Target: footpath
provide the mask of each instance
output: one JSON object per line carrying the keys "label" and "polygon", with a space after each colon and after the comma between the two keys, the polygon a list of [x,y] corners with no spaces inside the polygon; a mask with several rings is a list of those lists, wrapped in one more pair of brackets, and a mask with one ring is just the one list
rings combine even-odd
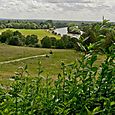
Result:
{"label": "footpath", "polygon": [[46,54],[42,55],[39,55],[33,56],[22,58],[12,60],[0,62],[0,65],[5,64],[7,64],[17,62],[25,60],[37,58],[42,57],[46,57],[48,55]]}

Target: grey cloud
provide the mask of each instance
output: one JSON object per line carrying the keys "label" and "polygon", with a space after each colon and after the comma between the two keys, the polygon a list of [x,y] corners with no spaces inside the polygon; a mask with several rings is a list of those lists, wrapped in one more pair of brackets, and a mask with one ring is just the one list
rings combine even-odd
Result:
{"label": "grey cloud", "polygon": [[66,3],[62,4],[57,4],[57,6],[61,8],[65,11],[76,11],[84,9],[86,7],[82,4],[80,4],[76,3],[78,4],[74,3],[70,3],[72,4]]}
{"label": "grey cloud", "polygon": [[[0,15],[1,17],[5,17],[12,18],[12,17],[16,18],[46,18],[63,19],[76,19],[76,14],[77,16],[77,18],[82,20],[85,19],[85,20],[94,19],[92,20],[99,18],[99,17],[104,15],[109,17],[112,19],[114,19],[115,18],[114,14],[115,10],[115,1],[113,0],[0,0]],[[90,14],[92,15],[89,15]]]}
{"label": "grey cloud", "polygon": [[47,3],[45,2],[50,3],[91,3],[93,1],[91,0],[37,0],[36,1],[40,2],[44,2]]}

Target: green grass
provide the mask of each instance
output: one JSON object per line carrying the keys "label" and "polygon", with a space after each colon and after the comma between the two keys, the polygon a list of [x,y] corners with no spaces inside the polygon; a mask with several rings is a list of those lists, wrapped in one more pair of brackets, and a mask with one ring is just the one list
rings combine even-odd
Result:
{"label": "green grass", "polygon": [[[72,62],[81,57],[81,56],[80,52],[77,52],[73,50],[58,49],[54,49],[36,48],[25,47],[11,46],[3,44],[0,44],[0,62],[12,60],[26,57],[38,55],[49,54],[50,50],[54,51],[53,52],[53,56],[52,54],[49,58],[45,57],[41,57],[33,59],[30,59],[18,62],[8,64],[0,65],[0,83],[6,84],[6,85],[10,83],[9,80],[10,77],[14,75],[16,71],[19,67],[24,67],[27,63],[28,67],[28,70],[31,76],[36,76],[37,74],[38,61],[41,61],[44,71],[43,74],[44,75],[46,76],[47,74],[51,75],[55,80],[55,78],[61,70],[61,63],[62,61],[66,63],[67,64]],[[100,63],[104,58],[103,54],[102,56],[100,56],[96,63],[96,65],[100,65]]]}
{"label": "green grass", "polygon": [[[115,99],[114,93],[115,89],[114,84],[115,84],[114,61],[114,54],[107,54],[107,56],[103,62],[101,60],[100,66],[97,67],[95,64],[97,61],[98,54],[93,52],[86,55],[81,56],[81,61],[76,62],[65,66],[64,62],[61,67],[63,72],[59,71],[59,76],[51,78],[51,76],[45,75],[44,78],[41,74],[41,67],[37,68],[39,69],[39,74],[35,76],[37,77],[32,77],[30,78],[31,75],[27,74],[26,77],[23,73],[23,71],[18,71],[21,73],[16,76],[12,78],[13,82],[8,82],[13,84],[8,84],[8,87],[0,85],[0,102],[1,102],[0,106],[1,108],[0,115],[34,115],[38,114],[43,115],[54,115],[73,115],[77,114],[82,115],[94,115],[98,114],[105,115],[113,115],[115,112],[115,103],[114,99]],[[53,50],[54,52],[53,56],[52,56],[48,58],[45,57],[40,59],[48,69],[49,70],[46,71],[51,72],[53,68],[50,71],[51,64],[55,65],[56,70],[57,72],[58,68],[56,68],[61,60],[69,62],[72,58],[74,62],[74,56],[80,57],[79,53],[76,53],[71,50]],[[28,60],[27,62],[31,63],[33,68],[35,67],[34,63],[37,61],[33,60]],[[32,72],[32,67],[31,69],[29,68]],[[98,80],[97,78],[98,75]]]}
{"label": "green grass", "polygon": [[[9,78],[14,75],[14,74],[18,68],[23,66],[23,68],[26,64],[28,65],[28,69],[30,73],[30,75],[36,75],[37,73],[38,60],[39,62],[40,60],[43,66],[44,71],[46,71],[42,74],[45,75],[49,74],[55,78],[60,71],[61,66],[60,65],[63,60],[65,63],[69,63],[76,60],[76,58],[80,57],[80,53],[77,52],[77,53],[73,50],[56,49],[52,49],[53,53],[54,54],[49,57],[50,58],[44,57],[33,59],[26,60],[19,62],[12,63],[8,64],[0,65],[0,83],[7,84],[9,83]],[[20,58],[25,57],[37,55],[48,54],[50,50],[50,49],[37,48],[21,47],[11,46],[0,44],[0,62],[7,61],[7,60],[11,60]]]}
{"label": "green grass", "polygon": [[40,49],[36,48],[24,47],[13,46],[2,44],[0,44],[0,59],[1,63],[3,61],[11,60],[19,58],[27,57],[36,55],[40,55],[44,54],[49,53],[50,50],[48,49],[38,48]]}
{"label": "green grass", "polygon": [[[38,36],[38,40],[39,38],[40,40],[44,38],[45,36],[52,37],[56,37],[54,38],[59,39],[62,37],[58,35],[54,35],[48,31],[44,29],[10,29],[10,30],[14,31],[18,30],[20,32],[24,35],[27,36],[28,35],[32,35],[33,34]],[[9,29],[6,29],[0,29],[0,33],[4,32],[5,31]]]}

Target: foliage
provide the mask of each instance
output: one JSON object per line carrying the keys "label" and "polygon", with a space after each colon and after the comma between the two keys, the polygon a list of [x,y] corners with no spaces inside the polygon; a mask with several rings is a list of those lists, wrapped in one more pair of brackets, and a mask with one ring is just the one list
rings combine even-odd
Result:
{"label": "foliage", "polygon": [[7,39],[8,39],[13,36],[13,31],[9,30],[6,31],[1,33],[0,37],[0,41],[3,43],[5,43]]}
{"label": "foliage", "polygon": [[64,49],[65,47],[64,41],[61,39],[59,40],[57,40],[56,44],[56,48],[59,49]]}
{"label": "foliage", "polygon": [[78,25],[74,23],[70,23],[69,22],[68,27],[73,27]]}
{"label": "foliage", "polygon": [[[85,32],[81,35],[80,39],[81,41],[84,45],[84,48],[85,46],[88,51],[90,46],[95,46],[97,47],[92,47],[92,50],[97,50],[106,49],[111,46],[111,44],[115,43],[115,31],[113,27],[115,27],[107,20],[103,19],[103,21],[99,23],[89,24],[90,25],[85,25],[83,26],[82,24],[82,31]],[[95,44],[99,43],[101,44],[99,46],[98,44],[98,48]]]}
{"label": "foliage", "polygon": [[9,38],[8,38],[6,42],[7,44],[12,45],[18,46],[22,45],[23,43],[21,45],[21,40],[20,42],[21,39],[17,36],[13,36]]}
{"label": "foliage", "polygon": [[[114,24],[110,23],[109,20],[105,20],[104,17],[102,22],[100,22],[89,24],[81,24],[81,26],[77,27],[76,24],[70,23],[68,26],[68,32],[74,34],[80,34],[82,33],[80,30],[80,28],[83,32],[83,33],[80,37],[79,39],[70,37],[66,35],[63,35],[61,38],[61,40],[56,40],[57,37],[60,37],[55,35],[53,38],[52,34],[50,32],[48,33],[46,32],[48,31],[38,33],[37,31],[31,32],[37,34],[35,35],[28,35],[29,31],[22,32],[25,36],[22,35],[19,31],[16,31],[14,32],[10,30],[8,30],[4,32],[0,35],[0,42],[5,43],[12,45],[20,45],[25,46],[23,45],[30,46],[38,47],[42,46],[37,42],[40,41],[36,38],[39,37],[39,39],[40,39],[42,35],[42,39],[43,38],[39,43],[41,42],[43,49],[44,48],[57,48],[62,49],[67,48],[73,48],[79,51],[79,50],[88,52],[90,50],[98,51],[102,51],[104,49],[108,49],[114,42],[115,44],[115,28]],[[40,28],[46,29],[51,28],[51,31],[54,25],[52,20],[46,20],[48,21],[41,22],[39,26],[40,26]],[[23,21],[25,22],[16,21],[12,22],[9,21],[5,23],[24,23],[28,25],[29,28],[30,24],[34,25],[33,22]],[[80,44],[82,44],[83,45],[82,50],[80,48]],[[49,36],[45,34],[49,34],[49,33],[52,35],[48,35],[50,36],[48,37],[45,36]],[[24,37],[26,36],[27,34],[27,37]],[[2,22],[1,24],[3,24]],[[27,39],[24,39],[25,38]]]}
{"label": "foliage", "polygon": [[56,40],[57,41],[55,37],[50,37],[52,47],[53,46],[57,45],[56,44]]}
{"label": "foliage", "polygon": [[64,35],[63,35],[61,39],[63,40],[65,48],[68,48],[66,49],[70,48],[74,48],[74,42],[76,38],[71,38],[70,36]]}
{"label": "foliage", "polygon": [[49,29],[54,27],[53,21],[51,20],[45,20],[47,21],[43,21],[38,24],[39,25],[41,29]]}
{"label": "foliage", "polygon": [[76,26],[71,26],[73,27],[68,27],[68,33],[77,34],[81,34],[80,29]]}
{"label": "foliage", "polygon": [[3,32],[2,33],[0,36],[0,40],[2,43],[6,43],[10,45],[20,46],[29,45],[36,46],[38,43],[38,39],[37,35],[29,35],[25,38],[24,34],[23,36],[19,31],[14,31],[14,32],[10,30],[7,30]]}
{"label": "foliage", "polygon": [[61,114],[68,115],[72,115],[77,114],[84,115],[91,115],[98,114],[102,115],[109,114],[115,114],[115,94],[114,96],[115,90],[115,68],[114,70],[115,62],[114,64],[115,57],[114,46],[111,46],[108,51],[105,59],[100,65],[100,67],[96,67],[95,63],[98,57],[98,54],[94,52],[89,52],[89,54],[85,55],[79,60],[76,62],[66,65],[62,62],[61,66],[62,70],[58,75],[56,80],[51,79],[48,75],[45,77],[41,76],[43,69],[40,62],[38,64],[38,75],[30,80],[30,75],[28,72],[27,65],[23,68],[19,68],[19,69],[14,77],[12,77],[13,83],[7,90],[2,86],[0,86],[0,107],[1,109],[0,114],[25,115],[27,114],[32,115],[40,114],[53,115],[63,115]]}
{"label": "foliage", "polygon": [[25,44],[28,45],[33,45],[33,46],[38,43],[38,39],[37,35],[28,35],[25,39]]}
{"label": "foliage", "polygon": [[68,33],[75,34],[81,34],[80,30],[76,24],[74,23],[69,23],[68,26],[67,31],[68,29]]}
{"label": "foliage", "polygon": [[45,48],[51,48],[52,43],[50,38],[46,36],[47,37],[44,37],[41,41],[42,47]]}
{"label": "foliage", "polygon": [[1,29],[5,28],[9,28],[22,29],[41,29],[39,28],[43,29],[41,28],[46,29],[48,29],[53,27],[53,23],[52,20],[48,20],[44,22],[38,23],[37,23],[34,21],[29,21],[21,20],[23,21],[19,20],[0,20],[0,27]]}
{"label": "foliage", "polygon": [[22,46],[26,45],[25,44],[25,36],[23,36],[19,31],[15,31],[13,32],[12,30],[12,36],[8,37],[7,36],[6,43],[9,45]]}

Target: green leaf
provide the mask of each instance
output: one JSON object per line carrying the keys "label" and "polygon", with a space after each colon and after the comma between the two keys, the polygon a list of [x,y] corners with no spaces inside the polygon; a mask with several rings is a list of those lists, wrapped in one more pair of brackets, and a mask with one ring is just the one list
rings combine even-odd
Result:
{"label": "green leaf", "polygon": [[96,72],[98,68],[97,67],[93,67],[91,68],[93,72]]}
{"label": "green leaf", "polygon": [[5,114],[1,111],[0,110],[0,115],[4,115]]}
{"label": "green leaf", "polygon": [[87,110],[88,115],[93,115],[92,112],[90,112],[88,108],[85,106],[86,112]]}
{"label": "green leaf", "polygon": [[110,107],[111,106],[115,105],[115,101],[113,101],[110,103]]}
{"label": "green leaf", "polygon": [[97,108],[94,108],[93,112],[95,115],[95,111],[96,113],[99,112],[100,108],[101,107],[95,107]]}

